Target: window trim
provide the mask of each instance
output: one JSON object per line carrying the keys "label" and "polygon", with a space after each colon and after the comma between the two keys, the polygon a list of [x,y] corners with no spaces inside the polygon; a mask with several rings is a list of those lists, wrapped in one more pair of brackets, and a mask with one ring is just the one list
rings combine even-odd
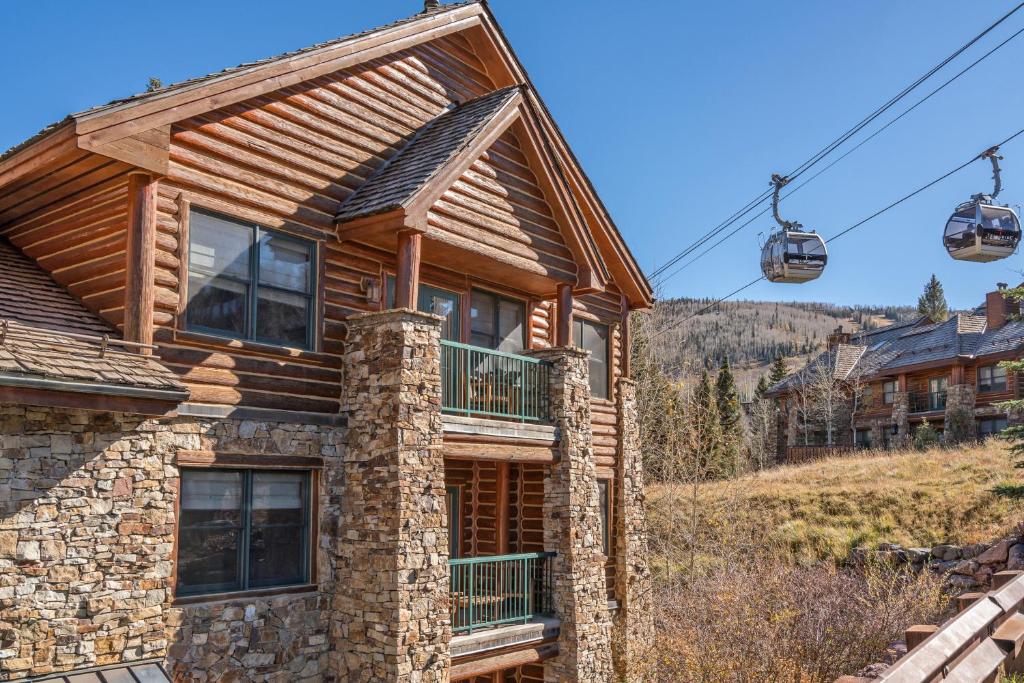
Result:
{"label": "window trim", "polygon": [[[317,540],[319,533],[319,469],[308,467],[275,467],[221,464],[196,460],[195,462],[179,463],[179,482],[186,471],[200,471],[243,472],[242,541],[239,547],[241,588],[205,592],[181,591],[178,580],[181,546],[182,487],[179,483],[175,506],[175,522],[173,540],[173,564],[171,577],[172,605],[197,603],[222,599],[317,591]],[[303,555],[302,579],[292,583],[264,586],[248,586],[249,548],[248,532],[251,527],[251,483],[253,474],[267,472],[300,473],[305,475],[304,483],[307,501],[304,511]],[[257,461],[261,456],[236,456]]]}
{"label": "window trim", "polygon": [[[1009,389],[1009,374],[1005,368],[996,363],[977,367],[976,373],[977,393],[993,393],[1004,392]],[[1002,386],[997,388],[995,382],[995,372],[1000,369],[1003,371],[1002,382]],[[989,379],[985,389],[983,389],[982,378],[982,371],[989,370]]]}
{"label": "window trim", "polygon": [[[320,276],[322,251],[318,240],[283,230],[267,227],[262,224],[184,201],[179,209],[187,212],[188,217],[181,235],[185,251],[180,267],[179,281],[181,301],[177,327],[186,332],[204,335],[214,338],[259,344],[277,349],[292,349],[302,351],[318,352],[321,342],[321,307]],[[189,323],[188,310],[190,293],[189,281],[193,271],[192,262],[192,245],[195,232],[193,218],[196,213],[233,223],[251,231],[251,239],[249,247],[249,280],[244,282],[249,289],[246,302],[246,334],[242,336],[222,330]],[[276,235],[310,246],[309,273],[309,293],[298,292],[274,285],[260,285],[259,275],[260,257],[260,236],[265,233]],[[304,345],[297,346],[256,335],[257,313],[260,287],[307,298],[307,316],[306,341]],[[235,282],[243,282],[234,277],[207,273],[201,268],[196,269],[198,275],[222,278]]]}
{"label": "window trim", "polygon": [[606,331],[605,340],[605,358],[604,362],[606,373],[606,395],[602,397],[594,395],[591,389],[591,399],[597,401],[612,401],[614,396],[614,378],[613,340],[614,330],[613,323],[605,322],[599,319],[582,316],[574,314],[572,323],[573,341],[573,346],[583,349],[582,338],[576,338],[577,324],[579,322],[581,332],[585,324],[604,327]]}
{"label": "window trim", "polygon": [[500,311],[499,302],[503,300],[520,306],[523,314],[522,323],[522,333],[520,341],[520,350],[514,353],[520,354],[524,351],[529,349],[529,336],[528,331],[530,312],[529,302],[524,299],[508,295],[479,285],[471,284],[466,291],[467,311],[467,318],[464,329],[467,338],[462,343],[472,344],[473,331],[472,308],[472,297],[474,292],[480,292],[485,295],[494,297],[495,301],[493,322],[495,331],[499,330]]}

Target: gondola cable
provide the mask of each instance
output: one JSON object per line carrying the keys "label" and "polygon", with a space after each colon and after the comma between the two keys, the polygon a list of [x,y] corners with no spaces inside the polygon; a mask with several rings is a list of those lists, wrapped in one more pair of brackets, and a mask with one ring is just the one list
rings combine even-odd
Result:
{"label": "gondola cable", "polygon": [[[1024,6],[1024,1],[1013,8],[957,50],[912,83],[871,114],[810,158],[787,175],[790,180],[794,180],[819,162],[838,147],[876,119],[954,59],[968,49]],[[650,274],[649,278],[657,284],[661,274],[714,237],[717,233],[733,224],[770,196],[770,191],[761,194],[732,216],[721,223]]]}
{"label": "gondola cable", "polygon": [[[963,170],[978,160],[986,157],[987,152],[993,148],[1000,148],[1024,134],[1024,127],[999,143],[924,185],[898,199],[870,215],[828,238],[826,244],[833,242],[874,219]],[[661,329],[654,332],[651,338],[655,338],[695,318],[712,309],[728,299],[767,278],[762,275],[719,299],[716,300],[683,319],[669,324]]]}
{"label": "gondola cable", "polygon": [[[1017,31],[915,103],[907,109],[851,148],[780,198],[784,200],[801,189],[837,164],[915,109],[955,81],[1024,32],[1023,28]],[[732,237],[759,218],[767,214],[771,207],[766,207],[691,259],[675,270],[659,279],[659,284],[665,283]]]}

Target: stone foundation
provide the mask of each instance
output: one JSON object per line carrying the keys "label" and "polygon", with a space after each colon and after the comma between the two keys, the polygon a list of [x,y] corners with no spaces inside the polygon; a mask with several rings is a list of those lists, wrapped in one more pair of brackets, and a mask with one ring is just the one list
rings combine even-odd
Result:
{"label": "stone foundation", "polygon": [[977,425],[975,419],[975,391],[973,385],[963,384],[948,386],[947,391],[945,422],[945,436],[948,443],[957,443],[977,439]]}
{"label": "stone foundation", "polygon": [[600,522],[600,513],[595,461],[592,449],[590,395],[587,364],[588,353],[578,349],[551,349],[534,352],[534,356],[552,362],[550,381],[552,414],[560,435],[558,462],[552,465],[550,477],[545,480],[544,513],[545,550],[554,552],[553,601],[556,613],[561,621],[558,656],[545,664],[545,680],[563,683],[601,683],[612,680],[611,618],[608,610]]}
{"label": "stone foundation", "polygon": [[336,565],[336,592],[332,605],[330,641],[331,672],[343,680],[392,683],[448,682],[451,632],[449,610],[448,539],[441,420],[440,317],[405,310],[362,315],[350,321],[344,361],[345,377],[341,400],[349,416],[348,451],[340,464],[345,478],[336,538],[331,547]]}

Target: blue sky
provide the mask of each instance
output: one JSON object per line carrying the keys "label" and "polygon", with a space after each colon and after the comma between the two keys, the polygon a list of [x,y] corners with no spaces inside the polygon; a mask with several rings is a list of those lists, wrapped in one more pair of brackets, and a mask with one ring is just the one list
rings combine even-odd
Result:
{"label": "blue sky", "polygon": [[[938,0],[926,2],[864,0],[854,3],[800,1],[711,3],[671,0],[492,0],[491,6],[645,270],[651,270],[766,188],[771,172],[793,168],[1013,6],[1013,2]],[[172,82],[378,25],[419,11],[418,0],[294,0],[290,2],[181,1],[174,4],[60,2],[7,2],[0,11],[0,89],[7,105],[0,108],[0,150],[13,145],[65,114],[143,89],[150,75]],[[783,215],[829,236],[955,166],[1024,126],[1024,91],[1021,87],[1024,35],[782,204]],[[990,190],[990,169],[979,163],[833,244],[828,272],[819,281],[802,285],[759,284],[743,293],[745,298],[853,303],[913,303],[931,272],[938,274],[954,307],[972,306],[998,281],[1016,281],[1022,269],[1020,256],[989,264],[954,263],[944,252],[939,235],[951,208],[974,192]],[[772,222],[763,218],[671,280],[661,293],[670,296],[721,296],[758,275],[757,232],[771,230]],[[1024,204],[1024,137],[1005,148],[1003,201]],[[1024,10],[919,91],[921,95],[1024,24]]]}

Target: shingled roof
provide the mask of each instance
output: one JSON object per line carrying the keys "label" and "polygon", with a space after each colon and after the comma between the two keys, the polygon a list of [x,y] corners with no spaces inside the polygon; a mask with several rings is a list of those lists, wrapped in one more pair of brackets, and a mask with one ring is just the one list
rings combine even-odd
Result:
{"label": "shingled roof", "polygon": [[401,208],[413,199],[421,189],[464,149],[471,144],[478,134],[520,91],[520,86],[511,86],[464,103],[443,113],[421,128],[402,149],[357,190],[341,207],[337,217],[340,223]]}
{"label": "shingled roof", "polygon": [[134,395],[141,390],[149,397],[156,397],[170,401],[184,400],[189,393],[174,374],[151,357],[140,355],[119,344],[120,334],[87,309],[34,262],[4,240],[0,240],[0,386],[26,386],[107,394]]}
{"label": "shingled roof", "polygon": [[973,359],[1016,350],[1024,346],[1024,321],[1011,320],[997,330],[988,330],[986,316],[975,313],[959,313],[942,322],[932,323],[922,318],[856,334],[851,339],[851,345],[840,345],[837,350],[827,350],[811,361],[803,368],[770,388],[769,393],[778,393],[793,387],[806,372],[824,362],[835,368],[835,378],[840,379],[889,375],[908,368],[924,364],[961,359]]}

